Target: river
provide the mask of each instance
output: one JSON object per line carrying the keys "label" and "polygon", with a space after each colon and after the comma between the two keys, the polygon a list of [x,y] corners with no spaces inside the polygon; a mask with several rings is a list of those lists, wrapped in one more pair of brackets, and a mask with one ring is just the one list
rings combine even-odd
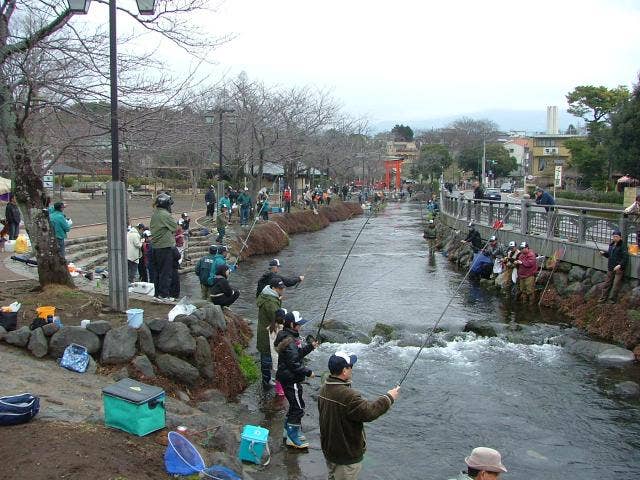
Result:
{"label": "river", "polygon": [[[617,381],[640,378],[639,367],[602,365],[572,354],[546,340],[564,333],[567,327],[550,312],[505,304],[500,298],[466,284],[454,300],[439,326],[448,332],[460,332],[467,321],[489,319],[511,325],[496,338],[477,338],[473,333],[439,334],[437,346],[425,348],[403,385],[400,398],[387,414],[367,426],[367,452],[361,479],[449,479],[464,468],[464,458],[475,445],[498,448],[509,471],[503,479],[635,479],[640,465],[640,404],[615,398],[610,391]],[[443,256],[436,254],[435,265],[430,267],[421,229],[420,210],[416,204],[393,203],[370,220],[347,262],[326,317],[339,319],[368,334],[377,321],[395,326],[402,341],[341,344],[324,344],[308,357],[312,370],[325,373],[328,356],[340,347],[358,355],[353,386],[371,398],[386,391],[397,383],[413,358],[426,332],[432,327],[464,275],[454,270]],[[291,245],[279,254],[285,276],[309,271],[303,284],[286,290],[285,308],[299,310],[306,318],[319,319],[338,271],[365,217],[332,224],[320,232],[292,236]],[[270,431],[275,446],[271,468],[253,475],[256,479],[326,479],[319,438],[316,399],[319,381],[313,378],[305,388],[308,410],[302,426],[312,446],[307,453],[291,452],[279,444],[286,403],[262,394],[260,386],[252,386],[240,399]],[[243,291],[233,310],[250,319],[256,320],[255,285],[270,258],[254,257],[242,263],[231,282]],[[197,295],[200,290],[192,274],[182,288]],[[302,335],[315,332],[317,323],[306,325]]]}

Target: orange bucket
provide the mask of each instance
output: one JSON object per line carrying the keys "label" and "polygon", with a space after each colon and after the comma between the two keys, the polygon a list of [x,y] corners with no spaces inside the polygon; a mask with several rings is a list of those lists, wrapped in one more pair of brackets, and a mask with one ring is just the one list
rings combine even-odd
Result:
{"label": "orange bucket", "polygon": [[629,254],[636,256],[640,253],[640,247],[636,244],[632,244],[628,246],[628,250]]}
{"label": "orange bucket", "polygon": [[48,316],[53,316],[55,315],[56,307],[54,306],[44,306],[36,308],[37,316],[42,319],[46,320]]}

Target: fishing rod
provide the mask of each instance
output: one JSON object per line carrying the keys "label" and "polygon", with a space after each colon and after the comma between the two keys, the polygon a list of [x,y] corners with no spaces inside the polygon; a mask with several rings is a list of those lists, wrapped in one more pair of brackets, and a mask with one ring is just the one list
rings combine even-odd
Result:
{"label": "fishing rod", "polygon": [[258,211],[256,215],[253,223],[246,237],[242,242],[242,246],[240,250],[237,255],[236,259],[234,263],[234,267],[236,267],[241,255],[242,251],[246,248],[248,240],[257,222],[258,221],[266,203],[267,202],[263,202],[261,207],[259,211]]}
{"label": "fishing rod", "polygon": [[549,286],[552,278],[560,261],[564,256],[566,253],[566,246],[563,247],[562,255],[554,255],[555,257],[555,262],[550,275],[543,290],[538,302],[538,306],[540,306],[545,293]]}
{"label": "fishing rod", "polygon": [[[473,259],[471,264],[463,278],[454,292],[450,297],[445,307],[423,342],[408,368],[406,370],[401,379],[396,385],[400,387],[407,377],[410,371],[419,357],[422,351],[435,332],[440,322],[444,316],[452,302],[457,295],[470,274],[474,264]],[[489,241],[487,241],[481,251],[488,247]],[[498,228],[494,228],[493,233],[500,229]]]}
{"label": "fishing rod", "polygon": [[332,288],[322,315],[321,321],[316,334],[316,338],[318,338],[325,319],[326,314],[333,295],[339,280],[342,272],[351,253],[357,242],[361,234],[368,223],[372,216],[372,212],[370,211],[366,219],[355,238],[352,244],[345,257]]}

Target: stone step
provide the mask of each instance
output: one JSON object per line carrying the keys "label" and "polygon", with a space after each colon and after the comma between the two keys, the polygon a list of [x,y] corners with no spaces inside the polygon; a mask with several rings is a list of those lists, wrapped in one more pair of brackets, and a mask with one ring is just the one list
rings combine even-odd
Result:
{"label": "stone step", "polygon": [[69,246],[65,245],[65,250],[67,254],[73,254],[89,250],[92,250],[100,248],[106,250],[107,246],[107,242],[105,238],[104,240],[97,240],[86,242],[87,243],[76,244]]}
{"label": "stone step", "polygon": [[99,255],[106,254],[107,251],[105,247],[93,248],[90,247],[82,250],[78,250],[71,254],[66,254],[66,259],[70,262],[77,263],[82,261],[87,258],[92,257]]}

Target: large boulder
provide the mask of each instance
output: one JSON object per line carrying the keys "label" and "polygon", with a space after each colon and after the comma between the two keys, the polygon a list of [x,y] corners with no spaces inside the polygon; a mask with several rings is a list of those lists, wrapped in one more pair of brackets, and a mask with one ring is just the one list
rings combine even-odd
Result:
{"label": "large boulder", "polygon": [[199,373],[198,369],[187,362],[169,354],[161,354],[156,357],[156,365],[162,374],[179,382],[189,385],[193,385],[199,380]]}
{"label": "large boulder", "polygon": [[42,330],[45,336],[50,337],[56,333],[60,328],[57,324],[53,323],[48,323],[39,328],[43,329]]}
{"label": "large boulder", "polygon": [[0,327],[0,340],[2,340],[7,334],[7,332],[5,328],[1,326]]}
{"label": "large boulder", "polygon": [[640,396],[640,387],[637,382],[629,381],[625,381],[619,383],[614,386],[614,393],[618,396],[626,398],[635,398]]}
{"label": "large boulder", "polygon": [[640,305],[640,286],[636,286],[630,293],[629,300],[631,304],[635,306]]}
{"label": "large boulder", "polygon": [[169,323],[168,319],[166,317],[164,318],[155,318],[148,321],[146,319],[145,322],[144,322],[153,333],[160,333]]}
{"label": "large boulder", "polygon": [[131,364],[134,370],[141,374],[144,378],[155,378],[155,373],[153,365],[146,355],[139,355],[134,358]]}
{"label": "large boulder", "polygon": [[563,295],[566,291],[568,284],[568,277],[567,273],[555,272],[552,277],[554,285],[559,295]]}
{"label": "large boulder", "polygon": [[138,336],[137,330],[126,325],[108,331],[105,337],[101,357],[101,363],[106,364],[116,364],[129,362],[136,355],[136,344]]}
{"label": "large boulder", "polygon": [[86,328],[97,335],[101,336],[106,335],[108,331],[112,329],[111,322],[104,320],[98,320],[96,321],[92,321],[88,324]]}
{"label": "large boulder", "polygon": [[27,326],[23,326],[22,328],[6,333],[4,337],[5,342],[9,344],[23,348],[27,346],[31,333],[31,329]]}
{"label": "large boulder", "polygon": [[218,305],[209,304],[205,307],[201,309],[205,314],[203,320],[205,321],[214,328],[217,328],[225,332],[227,327],[226,320],[222,308]]}
{"label": "large boulder", "polygon": [[73,343],[81,345],[87,348],[88,353],[92,354],[97,353],[100,349],[100,340],[98,336],[92,332],[80,326],[62,326],[51,338],[49,345],[49,355],[54,358],[61,357],[65,349],[69,344]]}
{"label": "large boulder", "polygon": [[569,273],[573,265],[569,263],[561,261],[557,263],[556,271],[564,273]]}
{"label": "large boulder", "polygon": [[582,267],[575,265],[574,264],[569,271],[568,276],[569,282],[580,282],[584,279],[585,275],[585,269]]}
{"label": "large boulder", "polygon": [[141,327],[137,329],[138,343],[138,347],[140,352],[148,357],[152,359],[155,358],[156,351],[153,338],[151,331],[147,325],[143,323]]}
{"label": "large boulder", "polygon": [[38,328],[31,332],[27,349],[37,358],[41,358],[47,355],[48,351],[48,341],[46,336],[41,328]]}
{"label": "large boulder", "polygon": [[582,294],[585,292],[586,288],[581,282],[573,282],[568,285],[566,290],[566,294],[569,295]]}
{"label": "large boulder", "polygon": [[621,347],[613,346],[609,346],[611,347],[604,350],[597,354],[596,359],[599,361],[609,363],[622,363],[631,362],[635,360],[635,356],[632,351]]}
{"label": "large boulder", "polygon": [[160,332],[156,339],[156,347],[163,352],[182,355],[192,355],[195,351],[195,341],[191,334],[188,326],[183,323],[177,322],[169,322],[167,326]]}
{"label": "large boulder", "polygon": [[591,283],[594,285],[604,282],[606,277],[606,273],[602,271],[593,269],[594,270],[590,278],[591,278]]}
{"label": "large boulder", "polygon": [[497,336],[496,328],[490,324],[473,320],[468,322],[463,329],[464,332],[474,332],[476,335],[484,337],[493,337]]}
{"label": "large boulder", "polygon": [[196,348],[194,356],[195,363],[200,373],[205,379],[210,380],[214,379],[214,367],[210,345],[207,339],[202,336],[196,337]]}
{"label": "large boulder", "polygon": [[371,332],[371,337],[378,336],[382,338],[387,342],[397,338],[397,335],[393,326],[379,322],[375,324],[375,325]]}
{"label": "large boulder", "polygon": [[197,337],[201,336],[207,339],[211,338],[214,334],[214,329],[208,322],[199,319],[195,319],[189,326],[189,328],[193,337]]}

